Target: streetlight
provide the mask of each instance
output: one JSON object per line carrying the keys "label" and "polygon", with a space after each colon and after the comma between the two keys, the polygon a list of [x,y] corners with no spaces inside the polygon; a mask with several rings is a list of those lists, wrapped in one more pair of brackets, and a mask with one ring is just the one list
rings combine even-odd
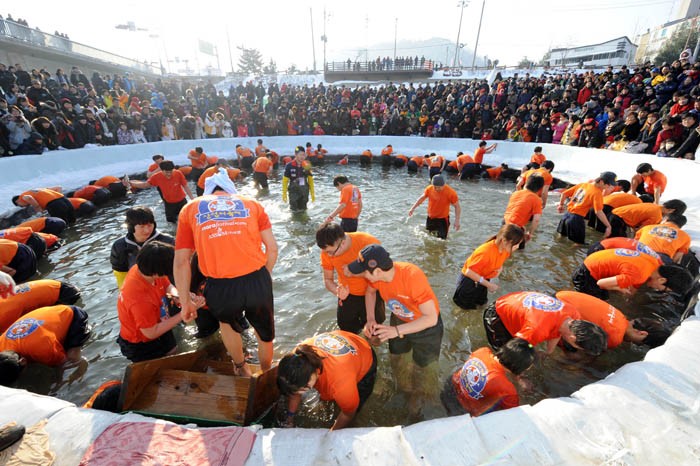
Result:
{"label": "streetlight", "polygon": [[394,50],[393,58],[394,60],[394,67],[396,62],[397,48],[397,30],[398,18],[395,18],[395,31]]}
{"label": "streetlight", "polygon": [[326,25],[327,19],[330,15],[330,13],[327,13],[324,6],[323,19],[324,17],[323,24],[323,35],[321,36],[321,40],[323,43],[323,54],[324,70],[328,69],[327,68],[326,53],[327,38],[326,31]]}
{"label": "streetlight", "polygon": [[480,18],[477,35],[476,41],[475,43],[473,59],[472,64],[472,71],[474,70],[475,66],[475,62],[478,45],[483,16],[485,5],[485,1],[487,0],[483,0]]}
{"label": "streetlight", "polygon": [[459,45],[460,45],[459,39],[460,41],[460,37],[464,8],[469,5],[469,0],[460,0],[456,6],[461,7],[460,18],[457,37],[455,50],[455,54],[453,62],[453,68],[456,67],[457,60],[457,56],[460,49]]}

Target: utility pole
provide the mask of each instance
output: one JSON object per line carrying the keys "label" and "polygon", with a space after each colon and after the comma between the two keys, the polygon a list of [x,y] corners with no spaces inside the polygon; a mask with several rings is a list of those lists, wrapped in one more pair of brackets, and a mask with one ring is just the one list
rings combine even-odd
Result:
{"label": "utility pole", "polygon": [[[456,6],[461,7],[460,18],[457,37],[455,49],[455,54],[453,62],[453,68],[456,67],[457,59],[457,55],[460,49],[459,45],[460,37],[462,22],[464,8],[469,4],[469,0],[461,0]],[[447,58],[445,63],[447,66]]]}
{"label": "utility pole", "polygon": [[394,63],[396,62],[397,50],[397,30],[398,18],[395,18],[395,32],[394,49],[393,60],[394,58]]}
{"label": "utility pole", "polygon": [[231,49],[229,33],[228,27],[226,27],[226,32],[228,49],[230,62],[231,68],[231,72],[233,75],[234,71],[234,65],[232,57],[232,53]]}
{"label": "utility pole", "polygon": [[472,64],[472,72],[475,68],[475,62],[479,39],[481,26],[482,24],[484,10],[485,6],[485,1],[487,0],[483,0],[480,18],[477,35],[476,41],[474,49],[474,52]]}
{"label": "utility pole", "polygon": [[310,8],[311,31],[312,43],[313,64],[313,71],[315,74],[316,70],[316,66],[315,45],[315,38],[313,26],[313,19],[312,8]]}
{"label": "utility pole", "polygon": [[326,46],[327,42],[326,29],[327,14],[324,6],[323,19],[324,17],[323,26],[323,34],[321,38],[321,39],[323,43],[323,52],[324,72],[326,69],[327,64],[326,57]]}

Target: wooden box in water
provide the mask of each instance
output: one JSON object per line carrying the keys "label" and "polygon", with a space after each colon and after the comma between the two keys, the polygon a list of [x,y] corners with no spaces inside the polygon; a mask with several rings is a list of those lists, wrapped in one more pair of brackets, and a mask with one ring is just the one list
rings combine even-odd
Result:
{"label": "wooden box in water", "polygon": [[201,350],[130,364],[125,371],[120,399],[120,405],[123,411],[129,411],[180,422],[191,422],[201,425],[248,425],[259,420],[280,397],[276,382],[277,366],[263,373],[257,365],[251,365],[252,377],[233,376],[232,362],[210,359],[206,351]]}

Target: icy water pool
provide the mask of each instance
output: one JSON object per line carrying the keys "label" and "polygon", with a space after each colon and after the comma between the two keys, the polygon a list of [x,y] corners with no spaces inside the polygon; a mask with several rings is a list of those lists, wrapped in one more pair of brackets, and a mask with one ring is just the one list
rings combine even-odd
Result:
{"label": "icy water pool", "polygon": [[[462,182],[448,175],[448,183],[459,193],[462,212],[462,230],[450,232],[447,242],[430,236],[424,231],[425,203],[410,220],[406,213],[428,183],[427,172],[411,175],[404,169],[328,165],[315,169],[316,202],[310,204],[307,213],[291,213],[281,201],[279,173],[271,180],[270,193],[259,195],[249,179],[239,185],[241,193],[258,198],[269,214],[280,251],[278,262],[273,272],[277,337],[275,341],[276,358],[310,335],[336,328],[335,309],[336,298],[324,289],[319,259],[320,251],[315,244],[315,229],[338,203],[338,193],[332,185],[333,176],[344,174],[362,190],[364,205],[359,228],[378,237],[395,260],[413,262],[425,272],[439,300],[445,329],[440,360],[436,367],[421,375],[428,378],[431,391],[417,400],[397,388],[416,382],[402,371],[396,381],[389,363],[388,346],[376,348],[379,361],[378,377],[373,393],[355,421],[355,426],[394,426],[445,416],[438,395],[445,379],[462,364],[472,350],[487,345],[480,310],[463,311],[451,302],[459,271],[465,259],[474,249],[498,230],[507,201],[514,187],[513,182],[484,180]],[[94,333],[83,348],[84,359],[79,365],[63,370],[33,365],[23,375],[17,387],[82,404],[100,384],[107,380],[120,379],[128,362],[121,354],[116,341],[120,328],[116,310],[117,288],[109,263],[111,243],[126,233],[123,221],[126,210],[133,205],[146,205],[154,208],[159,229],[174,235],[175,227],[165,221],[161,200],[154,189],[135,194],[101,209],[94,217],[82,219],[64,233],[65,245],[40,262],[40,276],[69,282],[82,290],[82,304],[89,314]],[[558,218],[555,193],[550,198],[537,234],[524,251],[517,251],[506,264],[498,282],[501,290],[489,297],[490,301],[512,291],[530,290],[550,293],[571,288],[570,274],[585,256],[585,251],[557,238],[555,229]],[[642,359],[644,350],[623,344],[619,349],[604,354],[591,363],[583,364],[565,361],[557,351],[553,356],[537,362],[526,374],[533,388],[521,393],[521,403],[534,403],[544,398],[567,396],[582,386],[603,378],[625,363]],[[298,417],[299,425],[309,427],[329,426],[333,415],[332,406],[320,402]],[[201,341],[193,337],[195,327],[177,329],[182,351],[218,343],[218,335]],[[651,305],[646,293],[639,293],[633,302],[619,300],[612,302],[632,317],[648,311],[643,308]],[[589,240],[597,240],[600,236],[588,230]]]}

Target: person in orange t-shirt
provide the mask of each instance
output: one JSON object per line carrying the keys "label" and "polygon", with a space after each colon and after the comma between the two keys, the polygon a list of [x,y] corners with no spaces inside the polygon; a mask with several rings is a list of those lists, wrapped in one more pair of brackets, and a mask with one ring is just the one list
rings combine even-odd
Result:
{"label": "person in orange t-shirt", "polygon": [[69,201],[61,192],[61,187],[55,187],[51,188],[42,188],[34,189],[13,197],[12,201],[16,206],[23,207],[32,206],[37,213],[46,210],[51,217],[57,217],[62,219],[68,223],[75,223],[75,218],[74,209]]}
{"label": "person in orange t-shirt", "polygon": [[[255,330],[258,341],[260,365],[263,371],[270,369],[273,355],[274,323],[274,304],[271,273],[276,262],[278,251],[269,218],[262,205],[256,201],[237,194],[230,180],[223,173],[218,173],[209,178],[216,183],[205,189],[205,195],[190,202],[180,213],[176,238],[175,267],[176,286],[184,291],[190,289],[192,277],[191,264],[192,255],[197,251],[199,268],[206,279],[204,294],[209,311],[219,320],[222,339],[233,362],[236,375],[252,376],[251,370],[245,362],[241,337],[242,328],[238,318],[244,311],[248,320]],[[188,295],[180,296],[183,318],[187,323],[196,317],[196,310]],[[209,195],[207,190],[213,186],[217,189]]]}
{"label": "person in orange t-shirt", "polygon": [[425,160],[424,156],[414,156],[409,159],[406,164],[408,173],[417,173],[419,169],[423,167]]}
{"label": "person in orange t-shirt", "polygon": [[688,271],[678,265],[659,265],[658,261],[647,254],[638,251],[626,249],[610,249],[599,251],[587,256],[583,264],[572,274],[572,281],[576,290],[606,300],[609,295],[608,291],[618,291],[624,294],[633,295],[640,286],[645,285],[658,291],[672,291],[683,296],[691,286],[693,279]]}
{"label": "person in orange t-shirt", "polygon": [[484,155],[492,153],[497,147],[497,143],[492,144],[491,146],[487,146],[487,141],[483,140],[479,143],[478,147],[474,152],[474,163],[480,166],[483,162]]}
{"label": "person in orange t-shirt", "polygon": [[[367,321],[367,313],[365,305],[365,294],[367,287],[367,281],[360,277],[347,276],[342,268],[355,260],[362,249],[371,244],[379,244],[379,240],[370,234],[360,232],[346,233],[339,224],[331,223],[319,228],[316,233],[316,244],[321,250],[321,263],[325,288],[337,298],[337,321],[339,329],[355,333],[363,329]],[[385,321],[384,302],[377,298],[374,309],[375,321],[381,323]]]}
{"label": "person in orange t-shirt", "polygon": [[177,218],[180,212],[187,202],[186,197],[190,199],[195,199],[184,176],[180,171],[174,170],[174,162],[165,160],[160,164],[161,172],[153,175],[146,182],[133,180],[129,183],[139,189],[145,189],[153,186],[158,187],[165,207],[166,220],[169,222],[177,222]]}
{"label": "person in orange t-shirt", "polygon": [[104,176],[96,180],[90,181],[88,185],[93,185],[105,188],[109,190],[111,198],[117,199],[126,196],[127,192],[126,185],[126,180],[122,180],[116,177],[112,176]]}
{"label": "person in orange t-shirt", "polygon": [[613,232],[614,236],[627,236],[627,231],[628,227],[636,229],[649,225],[655,225],[661,223],[663,217],[673,213],[683,214],[686,209],[686,205],[682,200],[674,199],[665,202],[661,205],[650,203],[633,204],[616,208],[612,210],[610,217],[610,222],[613,228]]}
{"label": "person in orange t-shirt", "polygon": [[557,209],[560,214],[564,211],[564,205],[568,199],[567,211],[560,221],[557,228],[558,233],[569,238],[573,242],[581,245],[585,244],[585,231],[586,227],[585,218],[591,208],[600,221],[606,228],[604,235],[606,239],[611,233],[611,226],[603,211],[603,195],[610,191],[616,186],[616,175],[612,172],[604,172],[591,183],[582,183],[574,186],[562,192],[559,204]]}
{"label": "person in orange t-shirt", "polygon": [[461,210],[458,196],[455,190],[446,184],[442,175],[435,175],[431,181],[431,185],[426,188],[422,196],[418,198],[408,212],[408,216],[411,217],[418,206],[419,206],[428,198],[428,214],[426,222],[426,230],[442,239],[446,239],[450,225],[450,205],[454,206],[455,214],[454,230],[458,231],[460,227],[460,222]]}
{"label": "person in orange t-shirt", "polygon": [[192,180],[198,180],[201,175],[208,166],[207,156],[204,152],[202,147],[195,147],[195,149],[189,151],[188,156],[187,156],[190,161],[192,169],[190,175]]}
{"label": "person in orange t-shirt", "polygon": [[[556,298],[573,306],[579,311],[581,318],[597,325],[603,329],[607,336],[607,348],[611,349],[620,345],[624,340],[637,345],[646,345],[654,348],[664,343],[671,333],[671,328],[656,319],[648,318],[639,318],[629,321],[624,314],[616,308],[608,303],[591,295],[574,291],[560,291],[555,294]],[[571,346],[566,351],[576,351]]]}
{"label": "person in orange t-shirt", "polygon": [[525,239],[520,245],[520,249],[524,248],[525,242],[531,240],[533,235],[539,224],[542,214],[542,205],[541,198],[535,193],[543,187],[544,179],[539,176],[530,176],[527,181],[524,190],[515,191],[510,198],[504,214],[504,222],[516,225],[524,229],[529,222],[531,226],[525,232]]}
{"label": "person in orange t-shirt", "polygon": [[71,193],[66,193],[66,197],[72,197],[86,199],[96,205],[101,205],[110,200],[111,196],[109,189],[93,185],[87,185]]}
{"label": "person in orange t-shirt", "polygon": [[253,176],[254,183],[258,189],[269,190],[268,181],[268,177],[272,171],[273,165],[271,158],[271,154],[268,150],[263,156],[257,158],[252,165],[253,171],[254,169]]}
{"label": "person in orange t-shirt", "polygon": [[393,164],[395,168],[401,168],[407,165],[408,161],[409,161],[408,157],[403,154],[397,154],[397,155],[393,157]]}
{"label": "person in orange t-shirt", "polygon": [[[439,303],[423,271],[414,264],[393,261],[387,251],[381,245],[373,244],[362,249],[358,255],[358,259],[347,265],[348,272],[363,277],[368,283],[365,295],[365,301],[367,312],[367,322],[364,331],[366,337],[383,342],[389,340],[389,350],[394,365],[398,362],[398,356],[412,351],[412,359],[417,367],[423,368],[438,360],[443,332],[443,324],[440,316]],[[378,293],[391,312],[390,325],[384,325],[375,321],[375,303]]]}
{"label": "person in orange t-shirt", "polygon": [[358,219],[363,207],[360,189],[350,183],[347,177],[341,175],[335,177],[333,181],[333,185],[340,193],[340,200],[338,205],[325,220],[322,226],[332,222],[337,215],[341,218],[341,226],[345,232],[353,232],[357,231],[358,225]]}
{"label": "person in orange t-shirt", "polygon": [[45,255],[47,248],[46,242],[40,234],[36,233],[29,227],[15,227],[10,229],[0,230],[0,238],[15,241],[19,243],[24,244],[30,247],[38,259]]}
{"label": "person in orange t-shirt", "polygon": [[160,169],[159,166],[161,162],[165,160],[164,156],[160,154],[157,154],[152,156],[153,163],[148,166],[147,171],[147,177],[149,177],[154,174],[161,170]]}
{"label": "person in orange t-shirt", "polygon": [[[629,193],[630,187],[630,183],[626,180],[618,180],[617,183],[616,191],[603,197],[603,212],[610,222],[612,211],[616,208],[628,205],[639,204],[643,202],[640,198],[633,194]],[[605,226],[600,222],[592,209],[588,212],[588,226],[595,229],[601,233],[605,231]],[[611,236],[615,236],[615,226],[611,224],[612,228]]]}
{"label": "person in orange t-shirt", "polygon": [[[88,315],[80,308],[76,306],[56,305],[36,309],[26,314],[13,323],[0,337],[0,355],[5,363],[10,355],[19,364],[11,369],[6,365],[2,363],[3,371],[11,372],[16,381],[27,362],[33,362],[50,366],[60,366],[67,361],[77,361],[80,357],[80,347],[86,342],[90,335],[90,330],[88,324]],[[3,383],[12,383],[4,373]]]}
{"label": "person in orange t-shirt", "polygon": [[63,219],[56,217],[39,217],[21,223],[16,227],[30,227],[35,232],[41,232],[56,235],[60,235],[66,227],[66,223]]}
{"label": "person in orange t-shirt", "polygon": [[222,158],[218,160],[214,166],[207,168],[197,181],[196,192],[197,196],[203,195],[205,187],[205,183],[208,178],[219,172],[220,168],[224,168],[226,171],[231,181],[238,181],[241,177],[241,170],[236,168],[231,168],[226,160]]}
{"label": "person in orange t-shirt", "polygon": [[459,281],[453,297],[453,302],[465,310],[473,309],[487,302],[487,291],[496,292],[499,285],[489,282],[500,274],[503,265],[514,250],[518,249],[519,245],[524,239],[524,230],[519,226],[512,224],[507,224],[502,226],[498,233],[480,246],[467,258],[461,272]]}
{"label": "person in orange t-shirt", "polygon": [[612,237],[592,244],[587,251],[587,256],[592,254],[597,251],[613,249],[627,249],[641,252],[650,256],[660,264],[664,263],[661,256],[645,244],[632,238],[622,237]]}
{"label": "person in orange t-shirt", "polygon": [[388,167],[392,166],[393,162],[393,159],[392,154],[394,153],[392,145],[387,145],[386,147],[381,150],[381,156],[380,156],[382,167]]}
{"label": "person in orange t-shirt", "polygon": [[508,342],[495,353],[488,347],[480,348],[470,354],[469,358],[462,367],[453,373],[446,381],[441,394],[441,399],[449,417],[468,413],[473,417],[499,410],[507,409],[518,406],[520,402],[516,388],[507,376],[508,371],[515,376],[522,374],[535,362],[535,350],[525,339],[515,338]]}
{"label": "person in orange t-shirt", "polygon": [[428,156],[429,170],[429,178],[432,179],[432,177],[436,175],[441,174],[445,167],[447,162],[445,158],[441,155],[433,153]]}
{"label": "person in orange t-shirt", "polygon": [[[155,359],[175,353],[177,346],[172,329],[184,319],[181,312],[170,317],[168,310],[168,296],[178,296],[178,291],[172,285],[167,277],[173,274],[174,247],[170,244],[154,241],[144,245],[137,257],[136,266],[131,268],[126,276],[117,301],[117,308],[120,325],[120,331],[117,341],[124,356],[133,362]],[[203,304],[203,299],[197,298],[199,305]]]}
{"label": "person in orange t-shirt", "polygon": [[37,271],[37,259],[33,251],[29,246],[10,240],[0,238],[0,270],[12,276],[16,283],[21,283],[32,277]]}
{"label": "person in orange t-shirt", "polygon": [[640,194],[648,194],[653,196],[653,201],[655,204],[659,204],[660,198],[665,190],[667,183],[667,178],[664,174],[657,170],[653,169],[652,165],[648,163],[641,163],[636,169],[636,174],[632,177],[631,184],[631,190]]}
{"label": "person in orange t-shirt", "polygon": [[546,354],[551,354],[561,339],[574,348],[584,350],[588,355],[596,356],[603,352],[607,345],[607,336],[599,326],[582,319],[576,308],[549,295],[537,292],[524,291],[506,294],[487,307],[483,316],[487,337],[491,347],[497,350],[513,338],[522,338],[534,346],[547,341]]}
{"label": "person in orange t-shirt", "polygon": [[371,165],[371,163],[373,155],[370,149],[365,149],[361,154],[359,159],[360,161],[360,165],[363,166],[367,166]]}
{"label": "person in orange t-shirt", "polygon": [[280,360],[277,372],[277,383],[282,395],[286,396],[288,409],[285,426],[290,427],[294,426],[294,418],[301,403],[302,395],[311,389],[316,389],[323,401],[334,401],[341,411],[330,430],[337,430],[347,427],[372,393],[375,382],[377,361],[376,354],[366,340],[352,333],[339,330],[317,335],[304,341],[295,349]]}
{"label": "person in orange t-shirt", "polygon": [[528,170],[521,174],[516,185],[516,191],[524,188],[525,184],[530,176],[535,175],[541,176],[544,180],[543,187],[538,190],[537,193],[541,198],[542,202],[542,208],[546,207],[549,192],[553,183],[554,179],[551,174],[555,166],[551,159],[544,162],[542,167]]}
{"label": "person in orange t-shirt", "polygon": [[635,238],[649,247],[661,256],[662,261],[666,264],[680,263],[684,255],[689,253],[689,249],[691,241],[690,236],[680,229],[685,225],[687,221],[685,216],[674,212],[667,215],[661,223],[657,225],[650,225],[640,228],[636,233]]}
{"label": "person in orange t-shirt", "polygon": [[265,146],[263,144],[263,140],[261,139],[257,139],[257,144],[255,148],[255,153],[256,157],[260,157],[264,155],[269,149]]}
{"label": "person in orange t-shirt", "polygon": [[486,179],[487,178],[494,180],[499,179],[502,175],[504,170],[510,169],[506,163],[502,163],[500,166],[496,167],[488,168],[482,172],[482,178]]}
{"label": "person in orange t-shirt", "polygon": [[91,215],[96,211],[96,206],[91,202],[85,199],[76,197],[69,197],[68,199],[75,211],[77,217],[83,217]]}
{"label": "person in orange t-shirt", "polygon": [[529,163],[523,167],[522,172],[534,169],[540,168],[547,159],[545,155],[542,152],[542,146],[536,146],[530,159]]}
{"label": "person in orange t-shirt", "polygon": [[14,295],[4,298],[0,298],[0,332],[4,332],[12,323],[28,312],[41,307],[57,305],[57,304],[72,305],[76,303],[80,297],[80,291],[75,287],[69,284],[54,280],[43,279],[41,280],[30,281],[16,286]]}

